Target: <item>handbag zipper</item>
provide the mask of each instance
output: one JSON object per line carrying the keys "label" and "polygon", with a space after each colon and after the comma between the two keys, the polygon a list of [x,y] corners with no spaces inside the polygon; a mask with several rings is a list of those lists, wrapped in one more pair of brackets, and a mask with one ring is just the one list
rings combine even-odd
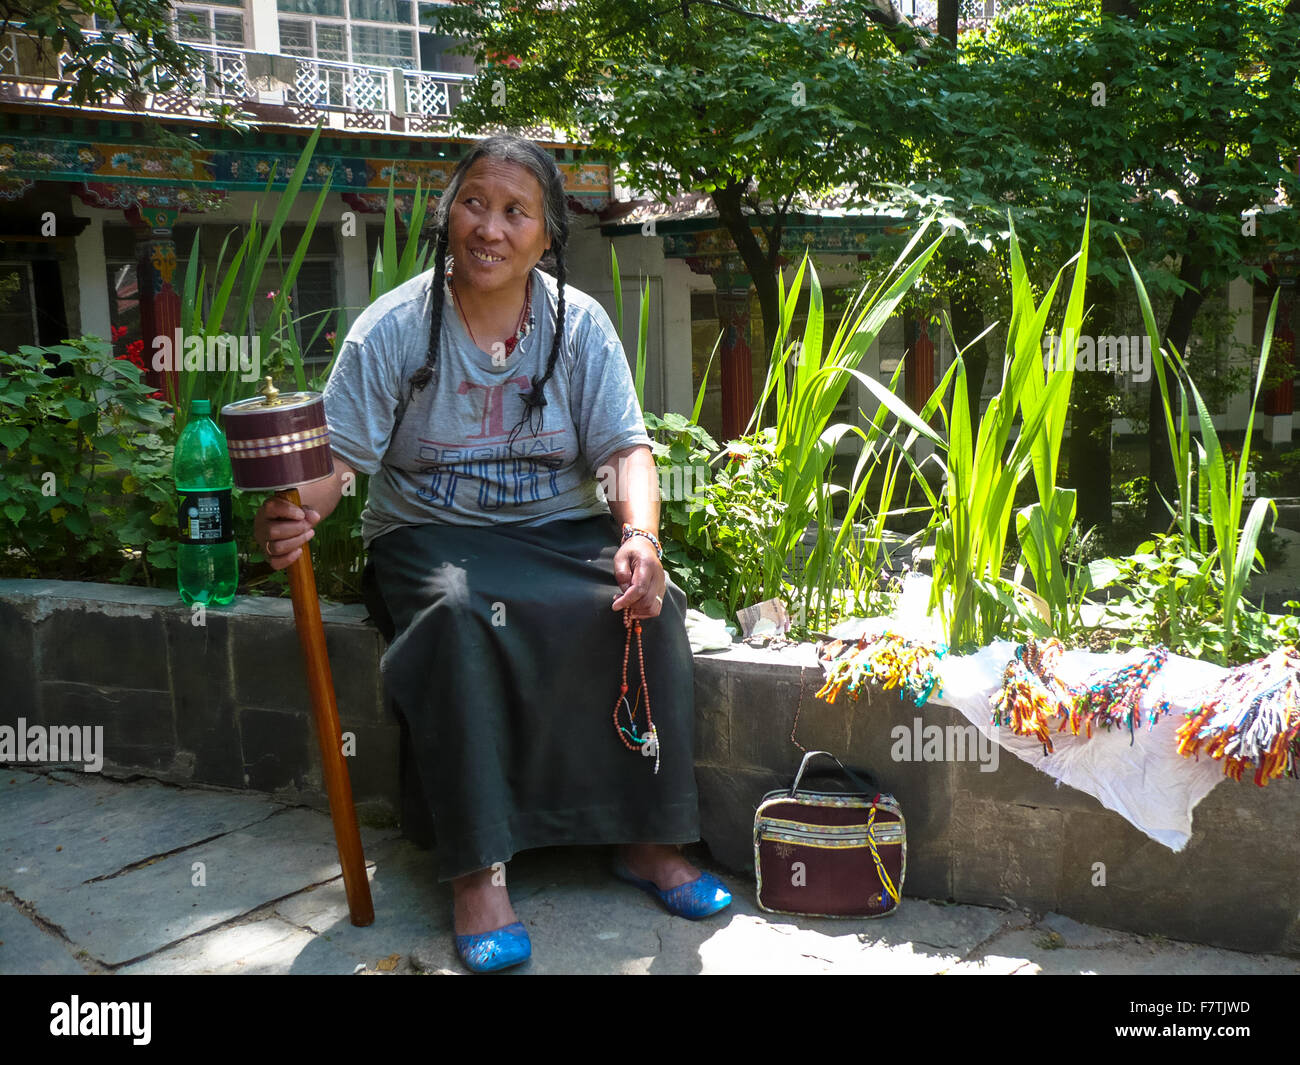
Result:
{"label": "handbag zipper", "polygon": [[[870,806],[873,797],[861,794],[850,794],[834,792],[820,792],[801,790],[796,798],[791,796],[787,788],[766,793],[760,802],[760,807],[772,801],[798,801],[805,805],[840,808],[854,806]],[[902,813],[900,807],[892,794],[881,792],[875,804],[877,808],[896,813]]]}
{"label": "handbag zipper", "polygon": [[[788,842],[823,848],[842,848],[866,846],[868,840],[867,825],[831,826],[815,830],[802,827],[793,822],[788,822],[775,819],[764,819],[759,822],[759,838],[781,842]],[[874,824],[870,835],[877,845],[902,844],[905,838],[903,826],[897,822]]]}

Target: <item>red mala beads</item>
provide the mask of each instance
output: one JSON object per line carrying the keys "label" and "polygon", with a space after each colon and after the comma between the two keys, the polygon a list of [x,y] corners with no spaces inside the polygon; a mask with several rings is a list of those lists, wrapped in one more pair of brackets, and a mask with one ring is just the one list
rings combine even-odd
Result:
{"label": "red mala beads", "polygon": [[[631,609],[627,607],[624,611],[624,623],[627,633],[622,669],[622,677],[619,695],[615,702],[612,718],[618,738],[628,750],[640,752],[643,757],[655,757],[654,773],[658,774],[660,766],[659,740],[656,728],[652,720],[644,660],[641,621],[632,618]],[[627,697],[628,690],[627,669],[634,634],[636,638],[641,679],[634,704],[629,704]],[[646,727],[644,733],[638,733],[636,723],[636,710],[642,700],[643,695],[645,703]],[[626,726],[620,719],[621,710],[626,714]]]}

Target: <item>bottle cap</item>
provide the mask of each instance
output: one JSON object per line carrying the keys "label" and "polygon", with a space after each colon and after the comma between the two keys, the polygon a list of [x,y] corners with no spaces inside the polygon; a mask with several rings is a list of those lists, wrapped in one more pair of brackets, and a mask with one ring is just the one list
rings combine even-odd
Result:
{"label": "bottle cap", "polygon": [[210,414],[210,401],[206,399],[197,399],[192,401],[190,410],[191,414],[206,415]]}

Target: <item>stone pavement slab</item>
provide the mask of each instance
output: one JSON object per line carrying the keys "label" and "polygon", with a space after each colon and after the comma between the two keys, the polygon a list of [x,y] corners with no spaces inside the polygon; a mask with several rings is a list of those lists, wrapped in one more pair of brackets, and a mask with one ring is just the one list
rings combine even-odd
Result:
{"label": "stone pavement slab", "polygon": [[[93,775],[0,771],[0,883],[18,886],[0,894],[0,973],[108,971],[132,973],[376,974],[465,973],[454,951],[450,885],[438,883],[435,856],[387,830],[363,830],[377,921],[366,929],[351,926],[329,818],[323,812],[285,805],[268,796],[104,779]],[[738,973],[989,974],[1109,973],[1300,974],[1300,959],[1239,953],[1088,926],[1063,916],[907,899],[894,916],[868,922],[765,914],[756,907],[753,883],[724,875],[736,899],[729,911],[698,923],[671,917],[652,898],[611,876],[609,847],[571,847],[525,852],[508,864],[511,898],[534,943],[535,957],[510,974]],[[699,847],[687,851],[699,865],[719,873]],[[194,862],[203,862],[204,884],[196,883]]]}
{"label": "stone pavement slab", "polygon": [[64,772],[42,775],[9,769],[0,773],[0,887],[34,904],[99,877],[110,876],[130,865],[262,821],[280,808],[261,796],[183,789],[151,782],[126,785],[91,773]]}
{"label": "stone pavement slab", "polygon": [[1018,974],[1173,975],[1300,975],[1300,960],[1270,955],[1256,955],[1123,933],[1113,933],[1120,938],[1092,949],[1063,945],[1052,937],[1050,928],[1039,927],[1012,930],[988,943],[977,956],[953,968],[953,972],[988,972],[980,961],[986,961],[996,972],[1012,965]]}
{"label": "stone pavement slab", "polygon": [[311,949],[318,936],[273,916],[229,924],[214,931],[196,935],[137,963],[126,965],[115,971],[124,975],[150,974],[187,975],[211,974],[234,975],[272,975],[293,972],[296,959]]}
{"label": "stone pavement slab", "polygon": [[391,839],[365,847],[376,918],[374,925],[359,929],[350,923],[342,877],[303,890],[264,907],[242,920],[191,937],[119,971],[126,974],[267,972],[350,975],[360,967],[373,968],[393,954],[406,955],[412,942],[451,939],[450,889],[435,887],[436,873],[433,854],[403,840]]}
{"label": "stone pavement slab", "polygon": [[[329,817],[311,809],[287,809],[240,829],[144,864],[107,880],[93,881],[64,891],[43,895],[38,906],[41,915],[104,965],[116,966],[140,958],[185,938],[236,918],[272,901],[339,875],[337,850]],[[363,847],[372,846],[393,831],[362,830]]]}
{"label": "stone pavement slab", "polygon": [[1055,913],[1049,913],[1039,923],[1039,927],[1043,929],[1050,939],[1054,935],[1060,939],[1061,945],[1078,948],[1091,948],[1107,946],[1132,940],[1135,936],[1121,931],[1086,925],[1066,916]]}
{"label": "stone pavement slab", "polygon": [[[518,975],[573,974],[696,973],[939,972],[956,962],[1020,916],[977,907],[937,905],[908,899],[895,917],[869,922],[795,918],[760,913],[748,888],[730,879],[736,899],[728,913],[697,923],[670,916],[650,897],[609,874],[607,847],[551,848],[519,855],[509,866],[509,884],[516,912],[528,927],[534,947],[534,960],[512,972]],[[277,916],[330,936],[329,949],[346,952],[332,971],[347,972],[357,963],[374,972],[379,960],[399,955],[396,971],[463,972],[455,953],[450,918],[450,894],[445,885],[434,885],[432,856],[405,843],[376,858],[375,885],[388,876],[399,883],[413,875],[420,881],[399,891],[375,889],[376,925],[358,930],[347,924],[346,898],[339,880],[275,904]],[[130,971],[158,971],[179,957],[179,947]],[[321,971],[315,959],[286,971]],[[221,929],[190,943],[226,935]]]}
{"label": "stone pavement slab", "polygon": [[85,971],[62,941],[41,929],[28,914],[11,902],[0,901],[0,974],[63,975],[84,975]]}

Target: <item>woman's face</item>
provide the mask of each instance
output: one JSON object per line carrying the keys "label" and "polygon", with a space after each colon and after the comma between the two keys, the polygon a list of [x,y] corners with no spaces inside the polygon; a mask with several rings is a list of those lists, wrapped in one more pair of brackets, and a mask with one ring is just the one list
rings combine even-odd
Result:
{"label": "woman's face", "polygon": [[543,191],[537,179],[524,166],[496,159],[480,158],[470,168],[449,213],[449,250],[455,259],[455,282],[482,292],[515,292],[551,244],[544,225]]}

